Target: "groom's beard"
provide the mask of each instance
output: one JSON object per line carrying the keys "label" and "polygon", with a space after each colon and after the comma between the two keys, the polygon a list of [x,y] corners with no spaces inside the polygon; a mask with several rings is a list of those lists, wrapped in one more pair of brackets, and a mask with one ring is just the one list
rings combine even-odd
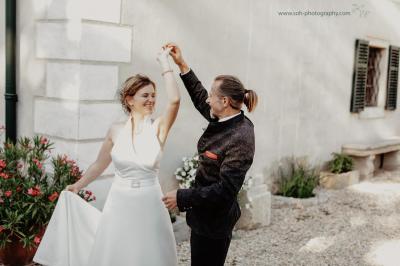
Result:
{"label": "groom's beard", "polygon": [[210,116],[212,119],[216,119],[215,118],[219,120],[219,117],[212,113],[212,112],[210,108]]}

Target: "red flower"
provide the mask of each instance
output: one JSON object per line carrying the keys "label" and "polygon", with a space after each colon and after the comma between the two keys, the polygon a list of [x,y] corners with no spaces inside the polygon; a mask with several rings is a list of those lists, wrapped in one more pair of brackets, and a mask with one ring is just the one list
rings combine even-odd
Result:
{"label": "red flower", "polygon": [[47,138],[43,137],[40,138],[40,143],[44,145],[48,143],[48,142]]}
{"label": "red flower", "polygon": [[36,165],[40,170],[42,167],[42,165],[38,159],[34,159],[32,160]]}
{"label": "red flower", "polygon": [[71,175],[76,176],[79,174],[79,168],[76,166],[72,166],[71,171]]}
{"label": "red flower", "polygon": [[22,189],[21,185],[20,187],[19,185],[16,189],[17,192],[20,192]]}
{"label": "red flower", "polygon": [[64,155],[62,156],[61,157],[61,161],[63,164],[67,163],[67,157],[68,156]]}
{"label": "red flower", "polygon": [[0,168],[5,168],[6,166],[6,162],[4,160],[0,160]]}
{"label": "red flower", "polygon": [[29,195],[36,196],[36,194],[33,188],[29,188],[27,192],[28,194]]}
{"label": "red flower", "polygon": [[0,225],[0,233],[4,230],[5,230],[4,226]]}
{"label": "red flower", "polygon": [[0,173],[0,177],[5,178],[3,179],[7,179],[10,177],[5,173]]}
{"label": "red flower", "polygon": [[34,243],[38,245],[39,243],[40,245],[41,240],[42,239],[38,236],[35,236],[34,241]]}
{"label": "red flower", "polygon": [[49,196],[48,199],[52,202],[54,202],[58,197],[59,196],[57,192],[55,192]]}
{"label": "red flower", "polygon": [[5,191],[4,195],[7,197],[11,197],[12,193],[12,191]]}
{"label": "red flower", "polygon": [[96,198],[92,191],[86,190],[83,190],[79,191],[78,195],[83,199],[88,202],[90,202],[96,200]]}
{"label": "red flower", "polygon": [[41,194],[41,191],[39,186],[36,186],[32,188],[29,188],[27,193],[29,194],[27,195],[36,196],[37,196]]}

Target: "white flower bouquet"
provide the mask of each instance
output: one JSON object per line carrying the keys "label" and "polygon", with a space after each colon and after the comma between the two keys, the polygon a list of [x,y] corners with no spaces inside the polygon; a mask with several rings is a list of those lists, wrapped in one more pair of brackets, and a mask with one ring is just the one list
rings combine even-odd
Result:
{"label": "white flower bouquet", "polygon": [[180,188],[188,188],[193,187],[197,169],[199,164],[199,157],[196,153],[196,155],[192,157],[184,157],[182,158],[183,164],[183,166],[178,168],[175,172],[176,179],[180,182],[179,183]]}

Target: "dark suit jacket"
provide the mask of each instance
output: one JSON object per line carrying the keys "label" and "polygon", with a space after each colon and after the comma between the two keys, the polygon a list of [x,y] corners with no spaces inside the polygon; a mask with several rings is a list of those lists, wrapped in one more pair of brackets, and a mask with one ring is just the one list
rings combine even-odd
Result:
{"label": "dark suit jacket", "polygon": [[177,202],[179,210],[187,212],[186,217],[188,224],[195,233],[212,238],[221,238],[230,237],[234,226],[241,214],[237,199],[237,195],[244,181],[246,173],[252,164],[255,150],[254,128],[252,123],[244,114],[242,110],[239,115],[221,123],[210,115],[210,107],[206,102],[208,94],[192,70],[190,72],[181,76],[185,86],[197,110],[209,121],[209,125],[199,140],[197,146],[199,157],[199,166],[197,170],[194,187],[189,189],[179,189],[177,193]]}

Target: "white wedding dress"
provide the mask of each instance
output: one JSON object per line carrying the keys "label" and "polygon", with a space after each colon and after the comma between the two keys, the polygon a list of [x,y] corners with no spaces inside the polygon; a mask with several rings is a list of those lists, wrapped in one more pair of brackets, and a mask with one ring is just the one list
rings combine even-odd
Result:
{"label": "white wedding dress", "polygon": [[114,179],[102,212],[86,202],[74,193],[65,191],[62,192],[42,240],[34,257],[34,261],[43,265],[58,266],[177,266],[177,260],[176,246],[172,226],[168,212],[161,200],[162,194],[157,175],[162,151],[156,133],[156,128],[148,116],[144,121],[141,132],[134,136],[134,142],[131,137],[132,124],[130,118],[119,133],[113,147],[111,154],[116,171]]}

